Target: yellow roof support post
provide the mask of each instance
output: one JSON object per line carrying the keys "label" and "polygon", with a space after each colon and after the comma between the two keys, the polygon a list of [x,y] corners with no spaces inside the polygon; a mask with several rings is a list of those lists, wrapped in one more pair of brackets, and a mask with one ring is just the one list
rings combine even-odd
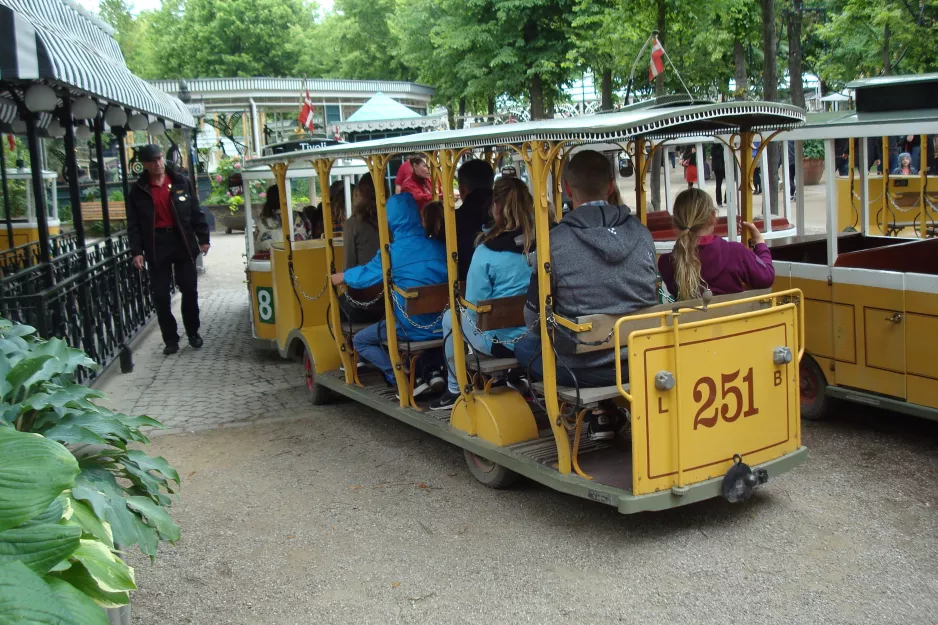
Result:
{"label": "yellow roof support post", "polygon": [[[466,360],[460,314],[460,299],[463,294],[459,293],[459,278],[458,265],[455,197],[453,185],[456,175],[458,160],[467,150],[442,149],[435,154],[435,164],[439,169],[443,187],[442,200],[444,208],[444,219],[447,268],[447,278],[450,285],[450,313],[453,318],[451,339],[454,346],[454,367],[463,401],[468,402],[472,401],[471,386],[466,368]],[[477,425],[474,410],[468,410],[469,420],[468,434],[477,435]]]}
{"label": "yellow roof support post", "polygon": [[336,272],[334,244],[334,227],[331,210],[331,197],[329,192],[330,182],[330,173],[335,160],[329,159],[318,159],[312,162],[320,187],[325,240],[326,244],[326,283],[329,289],[329,300],[330,304],[327,323],[334,329],[332,333],[345,371],[345,384],[355,384],[355,367],[352,362],[351,356],[348,352],[341,328],[341,320],[337,288],[332,284],[331,277]]}
{"label": "yellow roof support post", "polygon": [[635,179],[635,191],[636,195],[635,208],[635,212],[642,224],[647,226],[647,201],[645,179],[646,172],[648,168],[646,161],[648,161],[645,151],[645,141],[644,137],[640,135],[631,144],[633,154],[631,155],[633,162]]}
{"label": "yellow roof support post", "polygon": [[283,240],[288,259],[291,279],[293,279],[292,254],[292,215],[289,214],[290,209],[287,204],[286,175],[289,163],[276,163],[271,166],[278,189],[281,220],[281,227],[283,235]]}
{"label": "yellow roof support post", "polygon": [[[753,223],[753,181],[754,165],[758,156],[753,156],[754,142],[754,133],[745,130],[740,133],[739,152],[738,160],[740,169],[739,186],[740,198],[739,207],[740,222]],[[741,242],[748,246],[750,238],[748,230],[742,227],[741,232]]]}
{"label": "yellow roof support post", "polygon": [[[848,156],[849,200],[851,209],[851,213],[855,211],[859,214],[860,211],[856,208],[855,186],[856,182],[855,165],[856,161],[855,146],[855,139],[850,137],[848,147]],[[840,231],[840,225],[838,222],[836,226],[837,231]]]}
{"label": "yellow roof support post", "polygon": [[552,187],[554,203],[554,219],[555,223],[559,223],[562,218],[563,200],[562,175],[564,166],[566,162],[566,154],[562,157],[555,158],[551,164],[551,169]]}
{"label": "yellow roof support post", "polygon": [[400,399],[400,406],[404,408],[412,407],[411,395],[398,350],[398,340],[397,340],[394,296],[391,286],[391,265],[389,253],[390,240],[386,209],[387,198],[385,193],[384,174],[391,155],[370,155],[364,157],[374,183],[376,199],[379,240],[379,249],[383,274],[386,331],[390,358]]}
{"label": "yellow roof support post", "polygon": [[920,163],[919,172],[921,184],[920,185],[920,196],[919,200],[920,212],[919,216],[920,224],[920,238],[927,238],[928,234],[926,221],[928,205],[926,198],[927,175],[928,163],[927,157],[928,147],[928,139],[927,135],[920,135]]}
{"label": "yellow roof support post", "polygon": [[561,474],[569,474],[572,467],[570,444],[566,429],[561,420],[557,390],[556,363],[548,323],[548,316],[552,310],[552,300],[550,266],[551,261],[549,236],[550,214],[547,192],[547,182],[553,160],[557,157],[564,144],[545,141],[533,141],[522,145],[521,155],[528,165],[533,185],[536,224],[537,274],[539,293],[539,309],[544,391],[546,409],[558,451],[558,469]]}
{"label": "yellow roof support post", "polygon": [[889,235],[888,226],[889,200],[889,176],[891,172],[889,170],[889,137],[885,136],[882,139],[882,166],[883,186],[882,201],[881,220],[879,224],[880,230],[882,235]]}

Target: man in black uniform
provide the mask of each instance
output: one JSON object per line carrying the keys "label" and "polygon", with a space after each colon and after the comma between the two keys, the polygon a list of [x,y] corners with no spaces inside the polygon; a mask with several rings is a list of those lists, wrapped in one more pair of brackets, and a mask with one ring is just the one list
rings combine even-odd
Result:
{"label": "man in black uniform", "polygon": [[140,149],[138,155],[145,171],[131,188],[127,204],[128,235],[135,267],[143,271],[145,261],[149,272],[151,289],[162,335],[165,345],[163,353],[169,355],[178,353],[179,341],[176,318],[172,314],[170,287],[174,275],[176,286],[182,294],[183,323],[191,346],[199,349],[204,343],[198,332],[200,328],[197,287],[196,258],[199,253],[207,254],[209,247],[209,231],[196,194],[188,178],[166,166],[159,146],[150,144]]}

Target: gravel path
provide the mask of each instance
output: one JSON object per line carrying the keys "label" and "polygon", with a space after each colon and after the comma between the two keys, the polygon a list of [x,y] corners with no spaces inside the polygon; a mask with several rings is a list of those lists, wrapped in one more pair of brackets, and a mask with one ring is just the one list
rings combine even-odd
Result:
{"label": "gravel path", "polygon": [[[145,410],[171,424],[175,433],[155,438],[150,451],[170,459],[184,478],[182,496],[173,513],[183,530],[178,546],[163,546],[155,563],[133,554],[139,589],[134,596],[134,623],[146,625],[480,623],[933,623],[938,621],[938,489],[938,424],[842,404],[833,420],[804,426],[809,463],[769,483],[753,501],[735,506],[715,500],[662,513],[622,516],[609,508],[524,482],[508,491],[491,491],[475,482],[466,469],[459,450],[381,414],[347,401],[324,407],[311,407],[301,386],[300,367],[255,350],[248,340],[246,293],[240,272],[240,237],[218,235],[202,285],[205,349],[162,358],[158,332],[150,332],[135,349],[136,372],[125,376],[110,371],[101,386],[123,410]],[[209,394],[209,408],[186,408]]]}

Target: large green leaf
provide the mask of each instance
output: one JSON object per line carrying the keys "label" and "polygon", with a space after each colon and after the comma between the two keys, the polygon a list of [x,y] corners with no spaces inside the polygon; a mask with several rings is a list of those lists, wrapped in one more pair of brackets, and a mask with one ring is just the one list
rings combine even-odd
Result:
{"label": "large green leaf", "polygon": [[6,379],[13,366],[7,357],[4,355],[0,357],[0,398],[5,398],[12,388],[10,382]]}
{"label": "large green leaf", "polygon": [[28,343],[23,339],[19,337],[10,337],[6,336],[0,339],[0,352],[13,360],[16,354],[16,361],[23,356],[19,353],[27,351],[29,347]]}
{"label": "large green leaf", "polygon": [[59,495],[49,506],[45,511],[30,519],[26,524],[33,525],[51,523],[57,523],[63,516],[66,507],[67,499],[66,495]]}
{"label": "large green leaf", "polygon": [[156,544],[147,533],[139,528],[150,529],[127,507],[123,492],[113,475],[105,469],[97,468],[85,468],[76,480],[76,485],[72,490],[72,496],[76,499],[88,502],[98,517],[110,524],[115,544],[127,547],[137,544],[145,554],[152,557],[156,555]]}
{"label": "large green leaf", "polygon": [[69,523],[73,523],[82,528],[85,533],[94,537],[101,541],[110,548],[114,548],[113,537],[110,527],[106,522],[99,519],[92,509],[87,503],[71,498],[67,500],[66,517]]}
{"label": "large green leaf", "polygon": [[43,575],[47,573],[61,561],[66,559],[80,548],[79,542],[82,532],[80,527],[56,524],[41,524],[24,526],[0,532],[0,566],[16,561],[21,561],[38,574]]}
{"label": "large green leaf", "polygon": [[14,528],[45,511],[61,492],[72,485],[79,471],[78,463],[69,451],[61,445],[35,434],[19,432],[10,428],[0,428],[0,531]]}
{"label": "large green leaf", "polygon": [[145,452],[138,450],[128,450],[125,455],[126,461],[134,464],[144,471],[157,471],[179,485],[180,479],[178,472],[162,457],[158,456],[149,456]]}
{"label": "large green leaf", "polygon": [[67,582],[83,593],[90,597],[95,603],[105,608],[112,608],[128,604],[130,599],[128,591],[110,592],[102,589],[86,567],[80,561],[76,561],[68,570],[50,575],[49,577],[57,577]]}
{"label": "large green leaf", "polygon": [[14,324],[7,328],[3,328],[0,333],[4,338],[17,337],[23,337],[35,334],[36,330],[34,327],[23,324]]}
{"label": "large green leaf", "polygon": [[47,438],[57,441],[63,444],[78,445],[76,444],[108,445],[109,441],[85,426],[74,423],[57,424],[49,429],[41,430],[41,434]]}
{"label": "large green leaf", "polygon": [[41,355],[24,359],[15,364],[7,376],[7,380],[11,386],[10,397],[17,400],[21,393],[26,394],[33,385],[45,381],[49,381],[64,371],[64,363],[49,355]]}
{"label": "large green leaf", "polygon": [[43,392],[32,395],[23,402],[24,406],[39,411],[43,410],[49,407],[65,407],[69,405],[77,405],[79,400],[104,397],[101,392],[82,385],[70,383],[59,388],[52,389],[52,392]]}
{"label": "large green leaf", "polygon": [[130,497],[126,499],[129,508],[143,515],[146,519],[148,525],[157,529],[162,539],[167,540],[174,543],[180,539],[180,531],[179,527],[170,517],[166,509],[155,503],[151,499],[144,497]]}
{"label": "large green leaf", "polygon": [[85,355],[81,350],[69,348],[66,342],[56,338],[36,344],[32,349],[32,353],[38,355],[50,355],[62,362],[63,367],[62,372],[72,373],[79,366],[85,366],[91,368],[97,368],[96,363]]}
{"label": "large green leaf", "polygon": [[[133,440],[133,434],[127,427],[117,419],[89,413],[79,414],[72,413],[67,415],[60,420],[56,427],[62,428],[69,427],[82,427],[109,441],[109,443],[122,449],[126,446],[126,441]],[[52,437],[44,429],[43,434]]]}
{"label": "large green leaf", "polygon": [[95,540],[89,540],[82,539],[72,557],[83,565],[97,582],[100,588],[107,592],[116,592],[136,590],[133,570],[122,560],[103,544]]}
{"label": "large green leaf", "polygon": [[61,579],[49,575],[45,580],[57,599],[71,615],[84,625],[108,625],[109,621],[106,611],[88,596],[70,584]]}
{"label": "large green leaf", "polygon": [[79,616],[69,611],[59,600],[53,591],[42,578],[19,561],[0,567],[0,625],[85,625]]}

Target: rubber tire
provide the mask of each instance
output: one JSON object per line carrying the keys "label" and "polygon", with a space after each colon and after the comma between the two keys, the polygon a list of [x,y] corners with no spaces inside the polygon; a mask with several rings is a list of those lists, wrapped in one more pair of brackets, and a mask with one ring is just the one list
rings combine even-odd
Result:
{"label": "rubber tire", "polygon": [[464,450],[464,457],[470,472],[478,481],[487,487],[494,489],[501,489],[509,487],[516,482],[519,476],[518,474],[500,465],[482,458],[467,450]]}
{"label": "rubber tire", "polygon": [[[801,386],[799,396],[801,400],[801,416],[803,420],[818,421],[825,419],[828,415],[831,401],[826,394],[827,381],[820,366],[809,354],[805,354],[800,364],[799,375]],[[815,398],[811,401],[805,402],[806,391],[810,391]]]}
{"label": "rubber tire", "polygon": [[308,388],[310,392],[310,399],[312,404],[317,406],[331,403],[332,397],[331,391],[326,387],[315,382],[315,372],[313,366],[311,357],[308,351],[304,350],[304,377]]}

